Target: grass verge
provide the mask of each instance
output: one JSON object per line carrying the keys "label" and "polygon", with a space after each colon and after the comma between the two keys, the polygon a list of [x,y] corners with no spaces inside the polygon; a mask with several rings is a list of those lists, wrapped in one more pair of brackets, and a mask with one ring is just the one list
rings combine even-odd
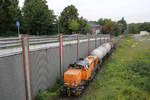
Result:
{"label": "grass verge", "polygon": [[91,84],[83,95],[80,100],[150,100],[150,43],[146,42],[135,41],[133,38],[126,36],[125,38],[121,39],[116,51],[113,54],[108,60],[106,64],[103,67],[103,71],[99,73],[98,74],[96,78]]}

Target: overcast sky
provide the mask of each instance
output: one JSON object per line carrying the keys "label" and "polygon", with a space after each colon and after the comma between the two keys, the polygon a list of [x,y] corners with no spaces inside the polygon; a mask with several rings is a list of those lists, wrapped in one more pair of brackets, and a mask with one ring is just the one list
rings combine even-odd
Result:
{"label": "overcast sky", "polygon": [[[137,22],[150,22],[150,0],[47,0],[47,5],[48,3],[49,8],[54,10],[55,14],[59,14],[65,7],[72,4],[75,5],[78,10],[80,16],[82,16],[87,19],[90,20],[97,20],[100,18],[110,18],[115,21],[116,21],[122,18],[120,17],[124,17],[127,21],[128,23]],[[21,2],[19,4],[22,8],[24,0],[18,0]]]}

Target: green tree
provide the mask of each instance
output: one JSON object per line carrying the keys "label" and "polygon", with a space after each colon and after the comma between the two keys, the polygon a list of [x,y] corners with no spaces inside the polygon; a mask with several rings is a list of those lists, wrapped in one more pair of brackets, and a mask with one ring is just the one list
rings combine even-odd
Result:
{"label": "green tree", "polygon": [[101,33],[105,34],[104,29],[104,25],[112,21],[110,20],[112,19],[104,18],[105,19],[101,18],[96,22],[102,26],[102,28]]}
{"label": "green tree", "polygon": [[28,3],[36,0],[25,0],[24,2],[25,3],[23,4]]}
{"label": "green tree", "polygon": [[53,15],[53,11],[48,9],[48,5],[45,3],[48,3],[44,0],[34,0],[32,1],[31,1],[27,3],[25,3],[22,12],[23,10],[23,20],[22,18],[23,28],[24,32],[29,34],[36,35],[34,34],[39,35],[41,35],[48,34],[51,29],[51,28],[53,25],[55,18],[56,18],[54,14]]}
{"label": "green tree", "polygon": [[14,7],[17,9],[17,20],[20,21],[22,16],[21,11],[21,10],[18,5],[19,3],[19,1],[17,0],[12,0],[13,2]]}
{"label": "green tree", "polygon": [[91,32],[92,27],[88,24],[86,24],[85,29],[86,32]]}
{"label": "green tree", "polygon": [[[11,33],[14,32],[18,31],[17,30],[16,26],[17,16],[17,12],[18,4],[14,2],[11,0],[0,0],[0,35],[15,35]],[[7,33],[9,32],[10,34]]]}
{"label": "green tree", "polygon": [[93,23],[98,24],[98,22],[96,21],[89,21],[89,23]]}
{"label": "green tree", "polygon": [[75,32],[76,33],[78,31],[79,27],[79,22],[78,24],[77,20],[72,20],[69,25],[69,29],[73,31],[71,32]]}
{"label": "green tree", "polygon": [[113,34],[114,33],[115,23],[116,22],[110,21],[112,22],[107,22],[109,23],[105,24],[103,28],[104,28],[104,33],[107,34]]}
{"label": "green tree", "polygon": [[80,17],[79,20],[80,27],[79,28],[79,32],[82,34],[86,34],[85,29],[86,23],[87,25],[87,20],[82,17]]}
{"label": "green tree", "polygon": [[124,18],[124,16],[122,19],[117,22],[120,24],[122,24],[121,33],[124,33],[127,28],[127,23]]}
{"label": "green tree", "polygon": [[150,32],[150,22],[145,22],[139,25],[139,31],[146,31]]}
{"label": "green tree", "polygon": [[18,3],[20,2],[17,0],[12,0],[12,2],[15,8],[19,8]]}
{"label": "green tree", "polygon": [[116,23],[115,22],[114,31],[114,35],[117,36],[121,33],[121,28],[120,24]]}
{"label": "green tree", "polygon": [[103,18],[100,18],[98,21],[99,24],[103,26],[104,25],[104,21]]}
{"label": "green tree", "polygon": [[106,19],[101,18],[96,22],[99,24],[103,26],[108,23],[111,22],[111,19],[104,18]]}
{"label": "green tree", "polygon": [[78,14],[79,16],[78,11],[78,9],[74,7],[76,6],[73,5],[69,5],[71,6],[67,6],[61,13],[60,20],[61,31],[65,33],[66,34],[71,34],[72,32],[72,31],[69,27],[69,22],[70,24],[72,20],[78,20]]}
{"label": "green tree", "polygon": [[104,25],[108,23],[112,22],[111,19],[106,19],[108,18],[104,19]]}
{"label": "green tree", "polygon": [[140,25],[136,24],[132,23],[133,24],[129,24],[129,30],[128,28],[129,33],[133,34],[137,34],[139,32],[138,27]]}

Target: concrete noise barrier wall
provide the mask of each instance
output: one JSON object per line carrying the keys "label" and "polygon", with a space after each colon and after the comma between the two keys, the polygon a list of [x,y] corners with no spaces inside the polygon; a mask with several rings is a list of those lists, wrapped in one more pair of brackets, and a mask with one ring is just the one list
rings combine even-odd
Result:
{"label": "concrete noise barrier wall", "polygon": [[[56,77],[60,75],[59,68],[59,45],[56,43],[54,43],[53,46],[46,45],[46,47],[42,46],[41,47],[41,48],[34,46],[32,47],[30,46],[31,67],[32,87],[33,91],[32,91],[34,98],[37,93],[39,89],[45,90],[46,89],[54,83],[56,79]],[[10,53],[11,54],[0,55],[0,100],[26,100],[26,98],[24,72],[23,62],[22,49],[16,49],[15,51],[9,50],[12,52],[16,52],[12,54]],[[75,62],[77,57],[77,43],[78,42],[74,41],[70,43],[66,42],[66,44],[64,41],[63,53],[64,51],[64,70],[66,70],[69,64]],[[86,40],[82,41],[80,41],[80,47],[79,51],[80,53],[79,57],[84,57],[88,55],[88,41]],[[95,40],[93,39],[94,40],[90,40],[90,51],[94,49],[95,47]],[[105,41],[103,40],[101,40],[97,38],[97,47]]]}

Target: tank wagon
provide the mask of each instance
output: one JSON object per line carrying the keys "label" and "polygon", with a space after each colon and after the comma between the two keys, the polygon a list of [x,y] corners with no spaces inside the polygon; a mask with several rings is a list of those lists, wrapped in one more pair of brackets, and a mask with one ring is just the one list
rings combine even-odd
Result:
{"label": "tank wagon", "polygon": [[90,56],[86,57],[87,58],[82,58],[73,64],[70,64],[67,70],[64,74],[64,85],[62,89],[61,93],[68,96],[72,95],[79,96],[83,91],[86,85],[93,79],[96,74],[96,72],[99,68],[100,69],[102,62],[106,56],[110,54],[112,49],[114,48],[114,43],[112,42],[108,42],[110,43],[106,43],[95,49],[91,52]]}

